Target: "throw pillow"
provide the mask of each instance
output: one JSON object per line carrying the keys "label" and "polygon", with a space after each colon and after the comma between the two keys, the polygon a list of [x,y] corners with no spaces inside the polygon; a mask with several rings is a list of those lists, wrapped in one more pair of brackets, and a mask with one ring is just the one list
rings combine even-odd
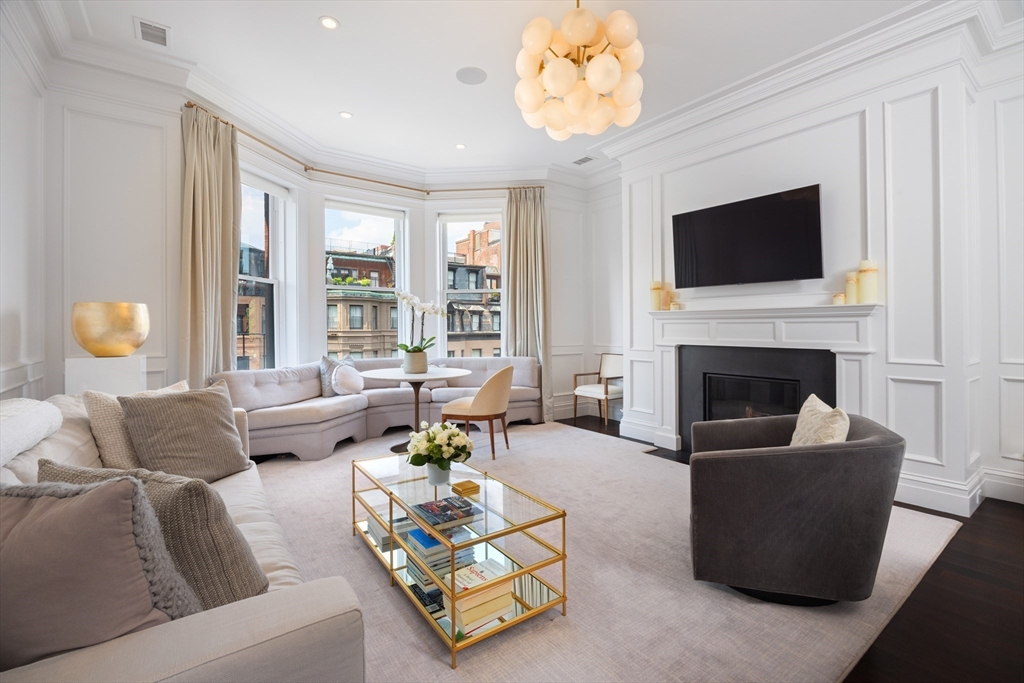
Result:
{"label": "throw pillow", "polygon": [[[141,466],[139,462],[126,425],[123,410],[116,396],[102,392],[84,391],[83,398],[89,417],[91,430],[96,441],[103,467],[121,469],[133,469]],[[189,390],[187,381],[181,381],[168,387],[158,390],[142,392],[135,395],[142,396],[182,392]]]}
{"label": "throw pillow", "polygon": [[169,553],[179,571],[196,593],[203,608],[209,609],[267,592],[269,582],[254,556],[248,543],[229,515],[222,498],[213,488],[201,480],[142,470],[119,471],[59,465],[48,460],[40,460],[38,480],[79,484],[86,484],[126,475],[134,477],[141,481],[148,499],[155,511]]}
{"label": "throw pillow", "polygon": [[850,422],[848,415],[840,408],[832,408],[822,401],[816,395],[811,394],[801,408],[794,433],[790,445],[797,446],[845,442],[849,429]]}
{"label": "throw pillow", "polygon": [[354,367],[350,358],[346,356],[346,358],[342,360],[335,359],[325,355],[321,357],[320,366],[321,388],[323,397],[329,397],[337,395],[339,392],[333,387],[333,377],[336,370],[341,367],[345,366]]}
{"label": "throw pillow", "polygon": [[353,366],[346,364],[340,364],[334,369],[331,381],[331,385],[335,394],[343,396],[362,393],[364,385],[364,379]]}
{"label": "throw pillow", "polygon": [[0,466],[5,465],[17,455],[31,448],[57,431],[61,426],[63,418],[59,409],[51,403],[25,398],[16,398],[0,401]]}
{"label": "throw pillow", "polygon": [[126,424],[141,467],[151,471],[159,471],[211,482],[251,467],[252,463],[245,454],[235,421],[230,395],[225,382],[221,380],[206,389],[175,393],[144,396],[123,396],[116,398],[124,411]]}
{"label": "throw pillow", "polygon": [[108,482],[83,486],[63,484],[25,485],[0,488],[0,613],[0,671],[20,666],[63,652],[100,643],[201,611],[200,603],[171,560],[153,509],[147,501],[140,481],[121,475]]}

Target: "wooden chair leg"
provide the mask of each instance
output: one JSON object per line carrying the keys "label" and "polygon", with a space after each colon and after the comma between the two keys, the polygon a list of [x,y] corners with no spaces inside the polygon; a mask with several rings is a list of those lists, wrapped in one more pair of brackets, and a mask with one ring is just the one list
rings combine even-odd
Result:
{"label": "wooden chair leg", "polygon": [[470,428],[470,421],[468,417],[465,421],[465,428],[464,433],[468,436]]}
{"label": "wooden chair leg", "polygon": [[597,402],[599,413],[599,419],[601,419],[602,415],[601,411],[602,407],[601,401],[602,400],[598,399]]}
{"label": "wooden chair leg", "polygon": [[576,394],[574,394],[573,399],[573,403],[574,413],[573,417],[574,421],[574,423],[577,417],[577,406],[578,398]]}
{"label": "wooden chair leg", "polygon": [[501,419],[501,423],[503,431],[504,438],[506,445],[506,450],[510,450],[509,442],[508,438],[506,420],[506,416],[502,414]]}
{"label": "wooden chair leg", "polygon": [[493,418],[489,418],[488,421],[490,443],[492,454],[492,459],[496,459],[495,452],[494,433],[494,429]]}
{"label": "wooden chair leg", "polygon": [[609,401],[608,397],[605,397],[604,402],[604,424],[607,428],[608,423],[609,413]]}

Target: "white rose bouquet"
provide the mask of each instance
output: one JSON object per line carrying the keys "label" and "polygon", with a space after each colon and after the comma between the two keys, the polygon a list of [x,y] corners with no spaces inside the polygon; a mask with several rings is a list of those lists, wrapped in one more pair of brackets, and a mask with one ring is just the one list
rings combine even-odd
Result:
{"label": "white rose bouquet", "polygon": [[436,423],[431,427],[424,421],[420,426],[422,431],[410,433],[409,454],[409,463],[415,466],[433,464],[441,470],[449,470],[452,462],[463,462],[470,458],[474,446],[472,440],[458,428],[448,423]]}

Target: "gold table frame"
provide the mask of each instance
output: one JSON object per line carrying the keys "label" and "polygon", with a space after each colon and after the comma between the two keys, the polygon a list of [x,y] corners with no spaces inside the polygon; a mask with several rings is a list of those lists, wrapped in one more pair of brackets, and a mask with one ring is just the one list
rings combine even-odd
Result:
{"label": "gold table frame", "polygon": [[[494,532],[480,534],[473,524],[467,525],[477,536],[461,543],[452,543],[412,510],[411,506],[360,464],[404,456],[389,455],[352,461],[352,533],[363,538],[379,561],[388,569],[390,585],[398,584],[419,612],[429,623],[451,650],[451,668],[456,669],[458,652],[560,604],[563,616],[567,614],[566,575],[566,512],[466,463],[461,464],[482,476],[481,494],[486,491],[486,481],[490,480],[549,510],[550,514],[519,524],[514,524],[477,495],[464,497],[483,507],[485,512],[496,515],[511,525]],[[417,556],[405,540],[395,533],[393,524],[396,505],[422,530],[447,547],[450,555],[450,567],[455,566],[455,555],[458,550],[483,544],[521,567],[502,576],[502,582],[511,580],[513,587],[513,608],[519,613],[511,619],[499,618],[497,625],[488,627],[482,633],[457,638],[456,620],[444,610],[441,616],[433,615],[422,605],[401,573],[408,565],[396,565],[395,541],[407,556]],[[553,555],[533,564],[525,564],[509,554],[507,549],[495,546],[490,542],[514,534],[523,534]],[[530,577],[542,584],[553,598],[533,607],[516,593],[517,578]],[[454,606],[460,600],[471,597],[489,588],[489,582],[456,594],[454,572],[449,586],[424,563],[425,571]],[[528,530],[561,520],[561,549],[549,543]],[[387,529],[391,540],[386,551],[382,551],[368,533],[368,520],[371,516],[382,527]],[[560,591],[535,573],[541,569],[561,562],[562,586]],[[382,491],[388,498],[388,520],[383,519],[363,494]],[[357,473],[370,482],[370,486],[357,489]],[[367,519],[357,520],[357,501],[367,513]],[[438,489],[447,486],[434,487],[434,501],[453,493],[439,495]],[[449,632],[438,621],[447,617],[450,624]],[[394,482],[400,484],[427,478],[425,474],[421,477]]]}

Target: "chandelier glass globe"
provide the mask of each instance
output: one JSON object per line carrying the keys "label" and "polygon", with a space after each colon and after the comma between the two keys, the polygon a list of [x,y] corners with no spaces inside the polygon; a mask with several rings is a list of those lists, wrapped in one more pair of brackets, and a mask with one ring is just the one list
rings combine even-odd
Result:
{"label": "chandelier glass globe", "polygon": [[515,88],[515,100],[527,125],[535,129],[544,128],[552,139],[562,141],[579,134],[599,135],[613,124],[623,127],[631,126],[640,116],[643,79],[637,72],[644,60],[643,45],[637,40],[638,28],[636,20],[625,10],[612,11],[604,22],[588,9],[580,8],[577,0],[577,8],[567,13],[558,26],[546,17],[537,17],[527,24],[522,35],[522,47],[515,59],[516,72],[520,79]]}

